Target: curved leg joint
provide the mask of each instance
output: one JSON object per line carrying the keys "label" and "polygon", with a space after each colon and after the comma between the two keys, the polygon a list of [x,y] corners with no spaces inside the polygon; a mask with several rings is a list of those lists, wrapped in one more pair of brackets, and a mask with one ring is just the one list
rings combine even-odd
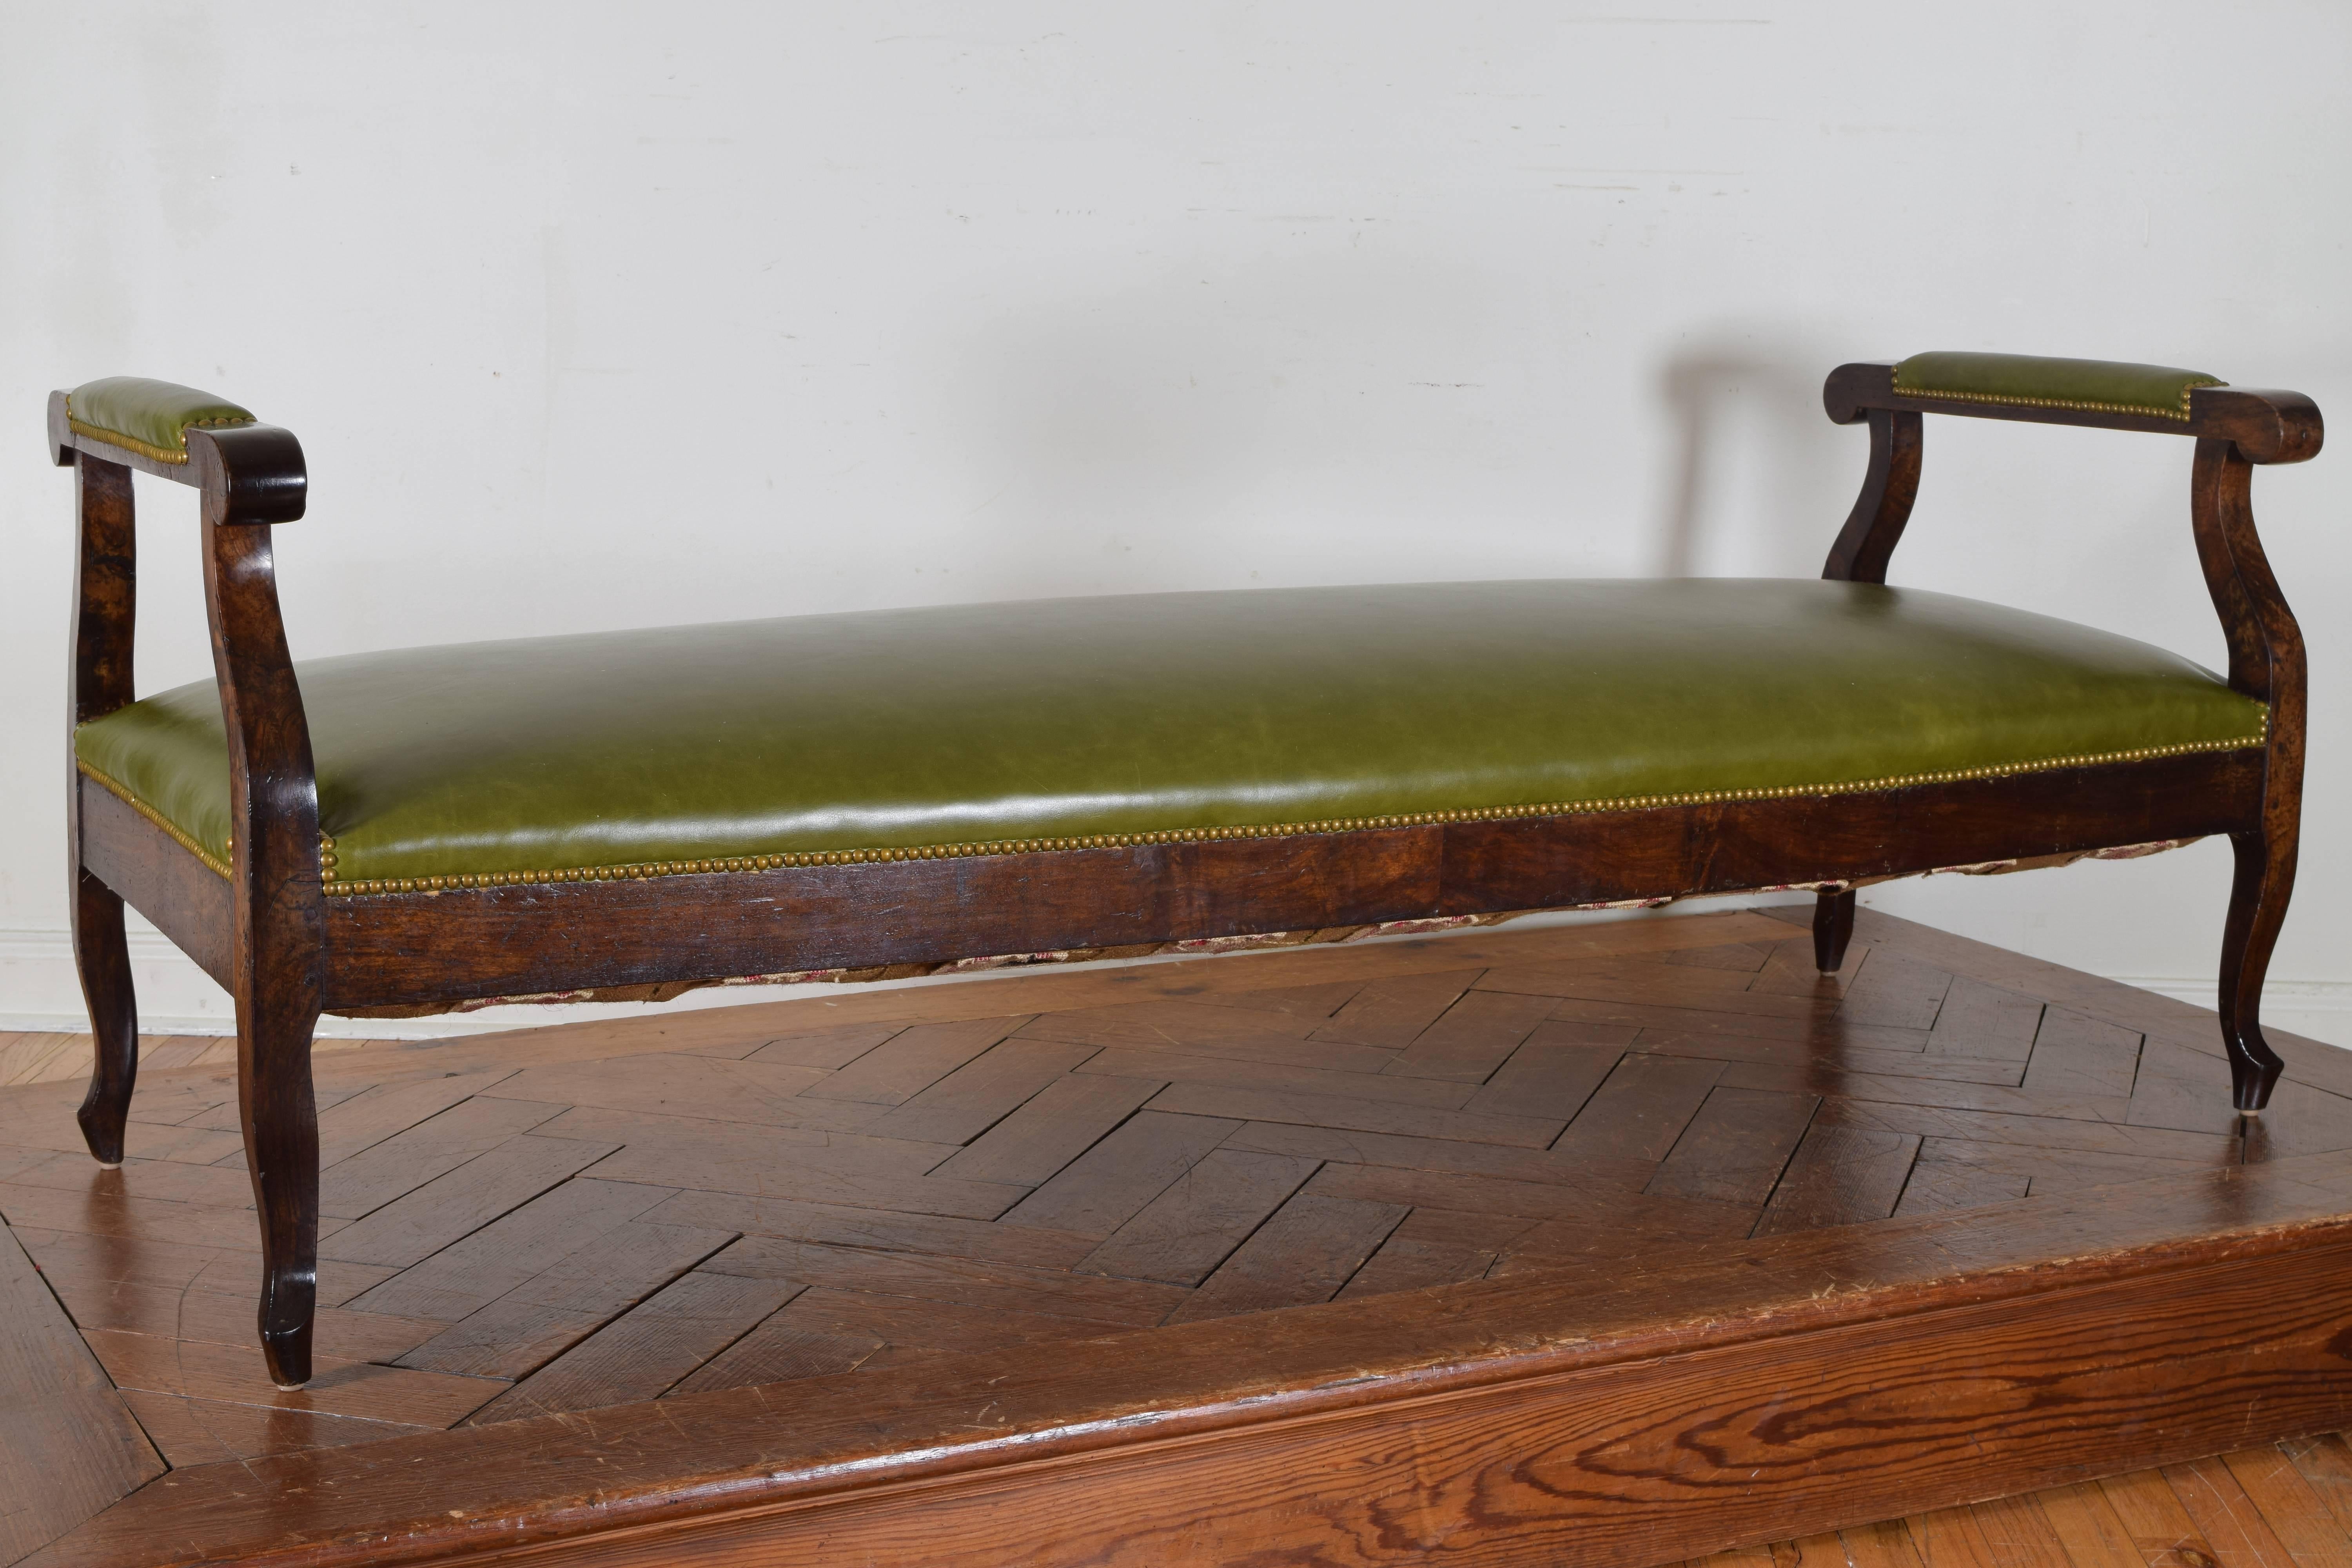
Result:
{"label": "curved leg joint", "polygon": [[2234,1107],[2242,1113],[2252,1114],[2263,1110],[2284,1066],[2264,1039],[2260,1022],[2261,997],[2268,964],[2294,883],[2296,846],[2292,834],[2233,834],[2236,868],[2224,936],[2218,999],[2222,1032],[2231,1068]]}
{"label": "curved leg joint", "polygon": [[2269,1049],[2257,1030],[2244,1043],[2232,1039],[2231,1060],[2234,1108],[2244,1115],[2257,1115],[2264,1109],[2284,1068],[2284,1061]]}
{"label": "curved leg joint", "polygon": [[137,1056],[136,1006],[125,937],[124,907],[119,896],[86,870],[77,870],[73,921],[73,952],[94,1035],[93,1072],[77,1119],[90,1153],[103,1167],[118,1167],[124,1158],[125,1128],[136,1075]]}
{"label": "curved leg joint", "polygon": [[1816,970],[1824,974],[1834,974],[1842,968],[1853,930],[1855,910],[1855,893],[1851,889],[1834,892],[1823,890],[1818,894],[1812,929]]}
{"label": "curved leg joint", "polygon": [[319,1212],[319,1147],[310,1057],[315,1013],[278,1012],[267,1006],[239,1008],[240,1100],[247,1152],[261,1229],[263,1273],[257,1324],[271,1382],[283,1390],[299,1386],[310,1379]]}
{"label": "curved leg joint", "polygon": [[258,1319],[259,1336],[268,1372],[274,1385],[281,1390],[298,1389],[310,1382],[316,1288],[315,1260],[282,1269],[275,1258],[267,1264]]}

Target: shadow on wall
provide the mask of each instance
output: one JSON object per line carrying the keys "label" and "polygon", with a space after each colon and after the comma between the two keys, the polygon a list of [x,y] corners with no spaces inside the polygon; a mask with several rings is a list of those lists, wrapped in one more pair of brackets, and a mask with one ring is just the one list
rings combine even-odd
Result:
{"label": "shadow on wall", "polygon": [[[1350,251],[1246,260],[1154,258],[1129,269],[984,279],[985,312],[961,298],[911,329],[897,355],[910,426],[940,433],[940,489],[957,599],[1236,585],[1265,567],[1265,581],[1327,582],[1635,574],[1814,576],[1844,519],[1866,468],[1867,436],[1827,422],[1819,389],[1841,355],[1822,346],[1828,334],[1782,323],[1692,331],[1654,374],[1631,355],[1596,363],[1535,279],[1429,257]],[[1635,457],[1662,452],[1663,472]],[[1647,513],[1647,538],[1627,527]]]}
{"label": "shadow on wall", "polygon": [[1754,331],[1719,333],[1720,346],[1701,342],[1673,355],[1656,382],[1672,427],[1657,517],[1655,575],[1816,576],[1859,490],[1867,464],[1867,437],[1861,428],[1831,425],[1820,400],[1822,381],[1842,358],[1811,342],[1783,341],[1776,347],[1759,350]]}

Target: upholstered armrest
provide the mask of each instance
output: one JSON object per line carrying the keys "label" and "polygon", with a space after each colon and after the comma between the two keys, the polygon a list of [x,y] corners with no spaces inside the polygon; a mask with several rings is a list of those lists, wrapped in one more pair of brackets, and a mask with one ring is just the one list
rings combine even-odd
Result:
{"label": "upholstered armrest", "polygon": [[2136,363],[1984,353],[1938,352],[1913,355],[1895,364],[1892,390],[1911,396],[2118,414],[2138,414],[2188,423],[2192,389],[2226,385],[2220,378],[2203,373]]}
{"label": "upholstered armrest", "polygon": [[1830,418],[1843,425],[1861,421],[1873,409],[1939,413],[2225,438],[2234,442],[2247,460],[2262,463],[2303,461],[2318,453],[2324,435],[2319,412],[2309,398],[2294,392],[2235,388],[2205,373],[2147,364],[1981,353],[1941,352],[1914,355],[1900,362],[1850,363],[1832,373],[1823,391]]}
{"label": "upholstered armrest", "polygon": [[234,522],[279,522],[299,520],[306,509],[307,470],[299,443],[289,430],[259,423],[250,411],[208,393],[175,384],[136,377],[107,377],[49,395],[48,432],[52,455],[58,466],[72,466],[80,454],[201,488],[220,498],[216,521]]}
{"label": "upholstered armrest", "polygon": [[86,383],[65,395],[68,427],[74,433],[125,448],[161,463],[177,465],[188,462],[186,434],[191,427],[212,428],[257,425],[254,414],[214,395],[173,383],[118,375]]}

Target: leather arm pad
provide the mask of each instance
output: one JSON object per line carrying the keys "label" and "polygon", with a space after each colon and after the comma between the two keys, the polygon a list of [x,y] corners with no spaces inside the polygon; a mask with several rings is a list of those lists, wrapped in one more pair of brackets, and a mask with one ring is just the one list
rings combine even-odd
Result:
{"label": "leather arm pad", "polygon": [[2232,387],[2201,373],[2133,363],[1952,351],[1915,355],[1900,362],[1849,363],[1832,373],[1824,386],[1824,405],[1833,423],[1856,424],[1875,409],[1956,415],[2231,439],[2247,460],[2257,463],[2295,462],[2317,455],[2325,430],[2315,404],[2300,393]]}
{"label": "leather arm pad", "polygon": [[247,426],[257,423],[252,412],[211,394],[173,383],[119,375],[86,383],[64,395],[66,422],[71,433],[122,447],[160,464],[177,465],[188,462],[186,434],[191,427],[211,428]]}

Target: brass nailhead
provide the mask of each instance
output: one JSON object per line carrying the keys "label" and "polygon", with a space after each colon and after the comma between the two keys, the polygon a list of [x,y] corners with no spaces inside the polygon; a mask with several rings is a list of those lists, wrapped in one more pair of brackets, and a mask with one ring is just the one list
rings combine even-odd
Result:
{"label": "brass nailhead", "polygon": [[2015,405],[2138,415],[2183,422],[2191,419],[2190,395],[2198,386],[2224,387],[2227,383],[2200,382],[2183,387],[2178,411],[2157,406],[2035,397],[2024,395],[1924,389],[1893,384],[1891,388],[1897,395],[1990,403]]}

